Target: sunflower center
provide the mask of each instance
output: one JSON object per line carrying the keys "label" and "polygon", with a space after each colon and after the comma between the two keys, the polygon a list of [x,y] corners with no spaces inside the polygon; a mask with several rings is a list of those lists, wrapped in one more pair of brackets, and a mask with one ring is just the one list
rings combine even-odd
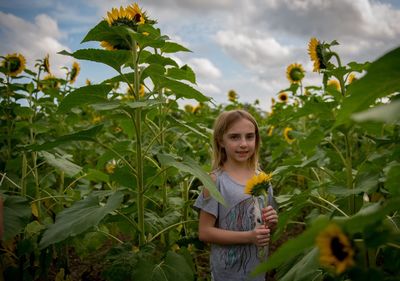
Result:
{"label": "sunflower center", "polygon": [[290,74],[290,75],[292,79],[292,80],[296,81],[300,81],[304,76],[303,72],[299,69],[293,69]]}
{"label": "sunflower center", "polygon": [[18,70],[21,66],[21,61],[17,58],[11,57],[13,58],[9,58],[7,68],[11,71],[9,72],[14,72]]}
{"label": "sunflower center", "polygon": [[344,250],[344,245],[343,245],[338,237],[334,237],[331,241],[331,250],[333,254],[339,261],[343,261],[348,255],[349,254],[345,251]]}

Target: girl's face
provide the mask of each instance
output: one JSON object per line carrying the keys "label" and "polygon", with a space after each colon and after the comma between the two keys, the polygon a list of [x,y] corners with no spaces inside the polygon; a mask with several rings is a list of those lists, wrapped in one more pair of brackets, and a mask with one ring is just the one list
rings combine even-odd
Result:
{"label": "girl's face", "polygon": [[248,159],[253,155],[255,151],[256,139],[255,127],[252,122],[243,118],[232,124],[230,128],[224,133],[222,140],[221,146],[225,149],[227,157],[227,161],[232,161],[238,163],[247,163]]}

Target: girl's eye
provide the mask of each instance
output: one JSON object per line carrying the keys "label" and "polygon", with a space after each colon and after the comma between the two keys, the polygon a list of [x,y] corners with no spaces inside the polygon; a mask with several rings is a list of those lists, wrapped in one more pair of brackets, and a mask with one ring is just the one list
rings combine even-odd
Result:
{"label": "girl's eye", "polygon": [[231,134],[230,139],[235,140],[241,139],[240,138],[240,136],[238,135],[232,135]]}
{"label": "girl's eye", "polygon": [[249,134],[251,135],[246,135],[246,139],[251,140],[255,138],[255,135],[253,134]]}

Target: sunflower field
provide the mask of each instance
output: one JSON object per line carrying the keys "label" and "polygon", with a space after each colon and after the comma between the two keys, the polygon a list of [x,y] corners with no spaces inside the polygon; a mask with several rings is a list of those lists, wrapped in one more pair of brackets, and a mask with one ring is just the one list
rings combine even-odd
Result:
{"label": "sunflower field", "polygon": [[[227,103],[217,105],[196,89],[196,75],[189,65],[181,66],[171,58],[171,54],[190,51],[185,47],[172,41],[156,27],[157,22],[149,17],[137,4],[114,8],[83,38],[82,42],[98,42],[100,47],[59,53],[77,60],[66,71],[65,78],[52,75],[50,56],[37,60],[33,69],[28,69],[23,54],[0,54],[1,145],[0,154],[0,192],[3,207],[0,218],[3,222],[0,258],[0,280],[210,280],[208,263],[209,247],[197,238],[198,213],[191,207],[204,186],[218,201],[223,200],[209,176],[212,124],[221,111],[239,108],[247,110],[256,118],[261,130],[262,146],[260,153],[261,168],[269,174],[280,210],[278,228],[273,234],[269,259],[255,270],[254,274],[265,273],[268,280],[400,280],[400,54],[400,48],[384,53],[376,61],[343,63],[335,51],[336,41],[328,43],[312,38],[308,44],[308,54],[321,78],[319,85],[303,86],[302,81],[306,74],[301,64],[293,63],[287,67],[288,86],[277,94],[270,110],[260,108],[258,100],[251,104],[239,102],[237,93],[233,90],[228,93]],[[94,85],[88,79],[85,86],[75,88],[74,83],[80,71],[79,59],[106,65],[115,70],[116,75]],[[179,106],[182,99],[197,100],[197,106]]]}

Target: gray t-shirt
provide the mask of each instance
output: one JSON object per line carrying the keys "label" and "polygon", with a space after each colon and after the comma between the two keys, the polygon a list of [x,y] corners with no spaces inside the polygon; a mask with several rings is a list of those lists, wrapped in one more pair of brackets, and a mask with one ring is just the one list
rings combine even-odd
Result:
{"label": "gray t-shirt", "polygon": [[[256,198],[250,195],[244,193],[244,185],[237,183],[224,171],[216,171],[216,184],[217,188],[225,200],[227,207],[225,207],[219,203],[212,197],[205,198],[201,192],[194,205],[195,208],[200,209],[216,217],[216,227],[223,229],[237,231],[246,231],[253,230],[257,224],[261,224],[261,215],[259,206],[264,205],[262,197]],[[257,281],[265,281],[264,273],[254,278],[250,278],[250,273],[260,262],[265,261],[268,251],[268,247],[265,247],[266,254],[264,258],[257,257],[257,246],[252,244],[222,245],[216,244],[211,244],[211,253],[210,257],[211,275],[213,281],[242,281],[246,280]],[[271,185],[268,191],[268,204],[274,205]]]}

